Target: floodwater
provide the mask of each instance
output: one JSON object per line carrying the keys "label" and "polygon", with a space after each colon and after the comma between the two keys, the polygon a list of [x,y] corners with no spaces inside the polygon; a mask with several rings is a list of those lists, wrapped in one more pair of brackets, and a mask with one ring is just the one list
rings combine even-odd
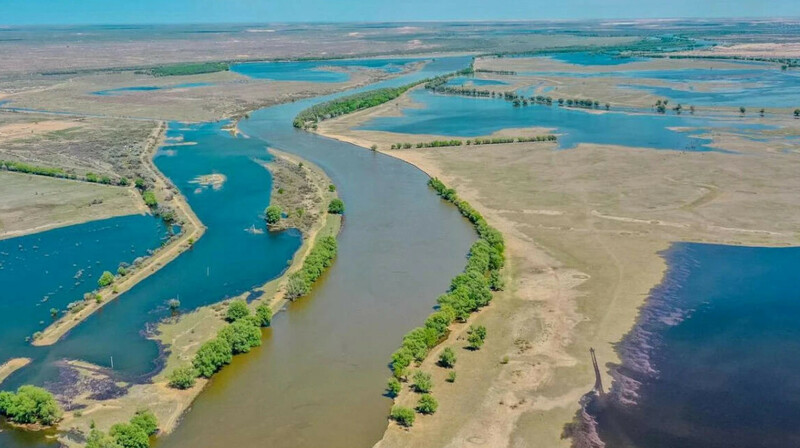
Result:
{"label": "floodwater", "polygon": [[[412,59],[358,59],[322,60],[291,62],[262,62],[242,63],[231,66],[231,71],[253,78],[280,81],[301,81],[331,83],[344,82],[350,80],[350,71],[360,69],[377,69],[389,73],[399,73],[408,63],[424,61],[418,58]],[[330,68],[340,69],[335,71]]]}
{"label": "floodwater", "polygon": [[139,92],[145,92],[162,90],[185,89],[210,86],[214,84],[211,83],[198,82],[196,83],[185,83],[166,86],[141,86],[125,87],[102,90],[91,92],[95,95],[106,96],[120,95],[121,94]]}
{"label": "floodwater", "polygon": [[779,448],[800,445],[800,433],[796,423],[800,415],[800,306],[800,284],[796,279],[800,263],[800,248],[760,248],[682,243],[674,246],[665,254],[669,267],[662,284],[652,291],[637,324],[618,346],[623,363],[611,369],[616,379],[604,407],[595,402],[588,408],[598,423],[599,434],[609,447],[634,448]]}

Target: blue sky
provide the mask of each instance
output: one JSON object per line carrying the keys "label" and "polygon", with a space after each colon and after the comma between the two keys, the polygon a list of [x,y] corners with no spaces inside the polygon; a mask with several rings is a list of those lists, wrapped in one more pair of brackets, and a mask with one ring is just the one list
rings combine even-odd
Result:
{"label": "blue sky", "polygon": [[117,0],[0,0],[0,24],[8,25],[21,24],[195,23],[226,22],[371,21],[446,20],[533,20],[556,19],[695,17],[800,17],[800,0]]}

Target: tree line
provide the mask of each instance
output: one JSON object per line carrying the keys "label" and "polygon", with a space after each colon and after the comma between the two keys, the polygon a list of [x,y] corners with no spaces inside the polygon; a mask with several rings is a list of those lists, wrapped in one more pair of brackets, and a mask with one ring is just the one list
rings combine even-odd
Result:
{"label": "tree line", "polygon": [[479,138],[463,140],[456,139],[450,140],[438,140],[429,142],[409,143],[397,143],[391,145],[391,149],[431,148],[460,146],[502,144],[533,142],[548,142],[557,141],[557,135],[547,134],[549,135],[543,135],[528,137],[506,137],[484,138]]}
{"label": "tree line", "polygon": [[[430,82],[425,85],[425,88],[435,93],[484,98],[500,98],[512,103],[514,107],[527,106],[530,104],[537,104],[551,106],[556,103],[560,106],[574,107],[594,109],[601,109],[601,104],[598,100],[588,99],[569,99],[559,98],[556,100],[549,96],[539,95],[527,97],[513,92],[499,92],[486,89],[481,89],[453,86],[448,86],[443,83],[436,83]],[[608,111],[611,107],[609,103],[606,103],[602,106]]]}
{"label": "tree line", "polygon": [[78,180],[93,183],[97,183],[109,185],[114,185],[125,186],[129,185],[128,179],[124,177],[114,180],[107,176],[99,176],[95,173],[89,172],[82,176],[72,173],[67,173],[64,169],[38,166],[20,162],[0,160],[0,169],[27,174],[31,174],[65,179]]}

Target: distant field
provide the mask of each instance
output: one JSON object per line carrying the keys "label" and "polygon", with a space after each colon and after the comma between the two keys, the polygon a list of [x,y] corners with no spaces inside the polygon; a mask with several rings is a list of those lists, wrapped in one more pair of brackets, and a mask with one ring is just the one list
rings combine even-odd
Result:
{"label": "distant field", "polygon": [[0,203],[0,239],[11,237],[42,230],[99,219],[142,212],[141,200],[128,189],[46,177],[0,171],[0,195],[3,199]]}

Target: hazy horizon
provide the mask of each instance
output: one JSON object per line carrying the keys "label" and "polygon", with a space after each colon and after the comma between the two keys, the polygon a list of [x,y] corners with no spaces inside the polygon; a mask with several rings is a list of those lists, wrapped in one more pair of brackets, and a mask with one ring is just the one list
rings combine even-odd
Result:
{"label": "hazy horizon", "polygon": [[407,0],[399,12],[396,3],[388,0],[339,0],[335,2],[320,0],[296,0],[290,3],[283,2],[248,0],[173,0],[166,2],[154,0],[143,0],[133,3],[120,3],[103,0],[84,0],[80,4],[59,0],[28,0],[24,2],[0,2],[0,25],[138,25],[153,24],[318,23],[524,21],[629,20],[678,19],[757,19],[800,18],[800,3],[792,0],[776,0],[772,2],[757,0],[710,0],[703,2],[692,0],[675,0],[668,3],[656,0],[563,0],[556,4],[544,1],[502,0],[491,2],[471,0],[430,2],[423,0]]}

